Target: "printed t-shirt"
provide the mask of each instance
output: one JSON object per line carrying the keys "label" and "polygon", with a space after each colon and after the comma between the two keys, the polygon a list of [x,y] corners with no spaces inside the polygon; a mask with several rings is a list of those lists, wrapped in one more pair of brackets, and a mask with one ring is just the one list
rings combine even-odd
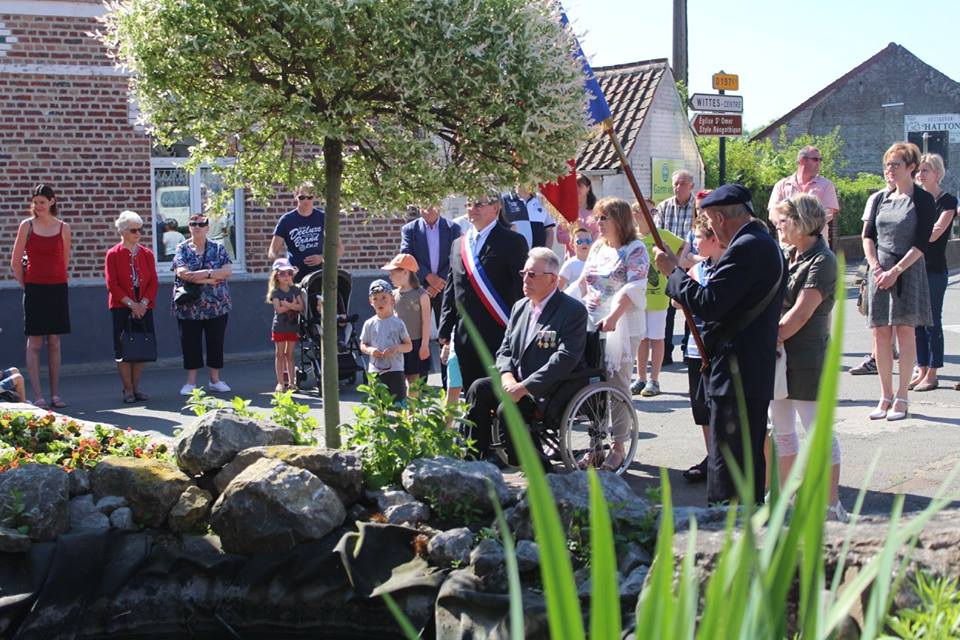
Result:
{"label": "printed t-shirt", "polygon": [[318,255],[323,255],[325,216],[323,209],[314,208],[309,216],[303,216],[295,209],[281,216],[272,235],[284,238],[290,262],[299,269],[298,276],[302,278],[305,271],[310,272],[319,269],[320,265],[313,267],[307,267],[303,261],[307,256]]}
{"label": "printed t-shirt", "polygon": [[[647,278],[647,304],[646,311],[662,311],[667,309],[669,305],[669,299],[665,292],[667,278],[654,269],[650,269]],[[658,231],[663,241],[670,250],[676,254],[683,245],[685,241],[669,231],[660,228]],[[653,249],[655,245],[652,234],[645,234],[642,239],[649,255],[653,256]]]}

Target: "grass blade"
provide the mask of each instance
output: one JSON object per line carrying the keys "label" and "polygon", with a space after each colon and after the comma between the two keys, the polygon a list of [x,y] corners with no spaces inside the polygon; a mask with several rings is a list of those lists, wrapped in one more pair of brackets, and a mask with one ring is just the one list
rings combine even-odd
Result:
{"label": "grass blade", "polygon": [[673,577],[674,565],[673,548],[674,526],[670,483],[665,469],[661,467],[662,507],[660,528],[658,532],[655,557],[647,583],[638,600],[636,618],[636,629],[646,637],[653,638],[667,637],[666,631],[673,618],[674,601],[673,594]]}
{"label": "grass blade", "polygon": [[617,580],[617,563],[610,516],[602,488],[595,469],[589,468],[588,473],[590,493],[591,587],[590,640],[619,640],[621,632],[621,618],[619,592]]}
{"label": "grass blade", "polygon": [[402,610],[390,594],[385,593],[381,596],[403,632],[404,636],[409,640],[419,640],[420,636],[414,628]]}
{"label": "grass blade", "polygon": [[510,636],[512,640],[523,640],[525,636],[522,594],[519,572],[514,541],[495,490],[492,484],[488,482],[488,491],[495,513],[497,525],[501,533],[501,537],[504,550],[506,569],[508,581],[510,607],[509,611],[510,627]]}

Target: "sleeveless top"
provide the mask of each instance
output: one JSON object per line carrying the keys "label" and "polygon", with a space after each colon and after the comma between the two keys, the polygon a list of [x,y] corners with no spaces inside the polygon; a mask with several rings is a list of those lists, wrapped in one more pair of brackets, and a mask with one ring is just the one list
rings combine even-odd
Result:
{"label": "sleeveless top", "polygon": [[420,300],[420,296],[426,292],[423,288],[417,288],[404,291],[399,289],[395,295],[396,303],[396,312],[398,316],[403,322],[412,340],[422,339],[422,321]]}
{"label": "sleeveless top", "polygon": [[30,231],[26,244],[27,263],[23,281],[32,284],[64,284],[68,281],[62,235],[63,223],[61,222],[58,232],[52,236],[42,236],[33,231],[32,220],[30,226]]}

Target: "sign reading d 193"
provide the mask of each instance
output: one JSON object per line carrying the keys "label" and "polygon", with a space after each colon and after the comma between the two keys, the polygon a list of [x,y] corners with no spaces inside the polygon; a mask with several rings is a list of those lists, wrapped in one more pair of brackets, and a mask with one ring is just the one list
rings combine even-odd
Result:
{"label": "sign reading d 193", "polygon": [[719,115],[697,114],[692,122],[692,126],[696,135],[709,136],[733,137],[742,135],[742,115]]}
{"label": "sign reading d 193", "polygon": [[735,74],[717,73],[712,75],[712,89],[717,90],[735,91],[739,90],[739,76]]}

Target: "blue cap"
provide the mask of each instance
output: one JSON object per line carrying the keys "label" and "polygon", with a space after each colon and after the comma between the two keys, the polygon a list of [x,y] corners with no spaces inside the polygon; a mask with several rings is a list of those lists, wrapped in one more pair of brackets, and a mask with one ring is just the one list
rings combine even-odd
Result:
{"label": "blue cap", "polygon": [[370,285],[368,292],[368,297],[373,295],[377,293],[387,292],[388,293],[392,292],[393,288],[390,283],[382,279],[378,279],[373,281]]}
{"label": "blue cap", "polygon": [[732,183],[723,185],[712,191],[701,201],[700,206],[701,209],[718,206],[734,204],[744,204],[753,214],[752,199],[752,195],[749,189],[740,184]]}

